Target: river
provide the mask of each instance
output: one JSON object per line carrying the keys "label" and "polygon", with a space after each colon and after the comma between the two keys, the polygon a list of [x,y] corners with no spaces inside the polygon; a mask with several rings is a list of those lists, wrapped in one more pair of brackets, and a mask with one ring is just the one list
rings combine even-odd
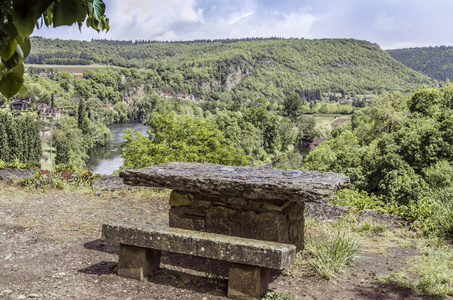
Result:
{"label": "river", "polygon": [[107,126],[110,130],[112,136],[104,147],[93,150],[87,163],[87,169],[91,170],[93,173],[97,173],[105,175],[110,175],[116,170],[118,170],[123,163],[123,159],[120,157],[120,153],[116,150],[124,140],[124,129],[130,128],[135,131],[139,131],[146,136],[146,131],[151,127],[143,125],[140,123],[115,123]]}

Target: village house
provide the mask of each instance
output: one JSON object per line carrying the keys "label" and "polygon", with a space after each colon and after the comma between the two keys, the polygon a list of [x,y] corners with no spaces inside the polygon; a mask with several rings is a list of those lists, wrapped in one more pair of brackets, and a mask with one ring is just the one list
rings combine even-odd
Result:
{"label": "village house", "polygon": [[194,95],[190,94],[181,94],[183,95],[178,95],[178,97],[176,98],[181,99],[186,99],[192,101],[196,101],[196,99]]}
{"label": "village house", "polygon": [[27,110],[28,108],[28,101],[24,100],[17,100],[10,103],[10,109],[13,110]]}
{"label": "village house", "polygon": [[57,109],[53,108],[46,104],[41,104],[38,110],[38,115],[44,117],[44,118],[51,117],[55,119],[59,119],[61,117],[62,113],[63,112]]}
{"label": "village house", "polygon": [[160,96],[166,99],[168,99],[172,97],[172,95],[167,93],[159,93]]}
{"label": "village house", "polygon": [[49,129],[42,129],[40,130],[40,134],[42,137],[46,136],[50,136],[51,134],[51,130]]}
{"label": "village house", "polygon": [[331,122],[332,129],[333,128],[335,128],[344,124],[347,122],[351,121],[351,119],[349,118],[338,118]]}
{"label": "village house", "polygon": [[105,108],[108,108],[113,109],[114,105],[110,103],[105,103],[107,104],[103,104],[104,109]]}
{"label": "village house", "polygon": [[311,143],[309,147],[310,147],[310,151],[311,151],[318,146],[324,141],[328,139],[325,137],[315,137],[315,138],[312,143]]}

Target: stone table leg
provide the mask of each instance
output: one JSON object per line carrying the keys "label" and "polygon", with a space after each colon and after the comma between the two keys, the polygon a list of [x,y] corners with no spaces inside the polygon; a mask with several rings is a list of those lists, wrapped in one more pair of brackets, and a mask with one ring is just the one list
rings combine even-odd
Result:
{"label": "stone table leg", "polygon": [[118,275],[124,277],[138,280],[142,281],[144,277],[150,274],[154,270],[158,268],[160,263],[161,251],[157,250],[121,244],[119,250]]}
{"label": "stone table leg", "polygon": [[228,288],[227,297],[231,299],[237,299],[244,300],[255,299],[261,297],[266,291],[268,287],[270,270],[268,268],[246,265],[242,264],[230,263],[229,271]]}

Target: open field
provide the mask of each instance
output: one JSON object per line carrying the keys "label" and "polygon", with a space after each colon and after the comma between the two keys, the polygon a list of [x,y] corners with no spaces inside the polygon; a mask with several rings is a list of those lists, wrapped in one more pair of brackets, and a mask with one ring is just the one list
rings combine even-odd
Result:
{"label": "open field", "polygon": [[50,68],[58,70],[60,72],[69,72],[74,74],[75,75],[82,75],[85,70],[97,69],[107,67],[104,65],[99,65],[95,64],[91,65],[55,65],[33,64],[26,64],[25,67],[26,69],[30,67],[45,69],[50,69]]}

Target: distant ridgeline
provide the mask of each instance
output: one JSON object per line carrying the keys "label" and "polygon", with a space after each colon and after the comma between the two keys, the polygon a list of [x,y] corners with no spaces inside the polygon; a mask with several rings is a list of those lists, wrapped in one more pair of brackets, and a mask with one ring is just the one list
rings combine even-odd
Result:
{"label": "distant ridgeline", "polygon": [[432,86],[436,84],[433,80],[407,67],[393,59],[377,45],[365,41],[349,39],[321,39],[317,40],[295,39],[277,39],[209,40],[186,42],[120,41],[97,40],[89,41],[73,41],[32,38],[32,52],[25,62],[31,64],[99,64],[153,70],[152,79],[152,88],[172,94],[190,94],[200,99],[219,99],[225,92],[246,93],[248,98],[273,100],[278,101],[291,92],[298,91],[303,98],[307,92],[320,98],[322,93],[341,93],[352,97],[358,94],[364,95],[384,91],[411,91],[423,85]]}
{"label": "distant ridgeline", "polygon": [[387,50],[387,53],[395,59],[407,66],[432,78],[441,81],[445,81],[447,78],[453,81],[453,46],[439,46],[437,47],[429,47],[411,48]]}

